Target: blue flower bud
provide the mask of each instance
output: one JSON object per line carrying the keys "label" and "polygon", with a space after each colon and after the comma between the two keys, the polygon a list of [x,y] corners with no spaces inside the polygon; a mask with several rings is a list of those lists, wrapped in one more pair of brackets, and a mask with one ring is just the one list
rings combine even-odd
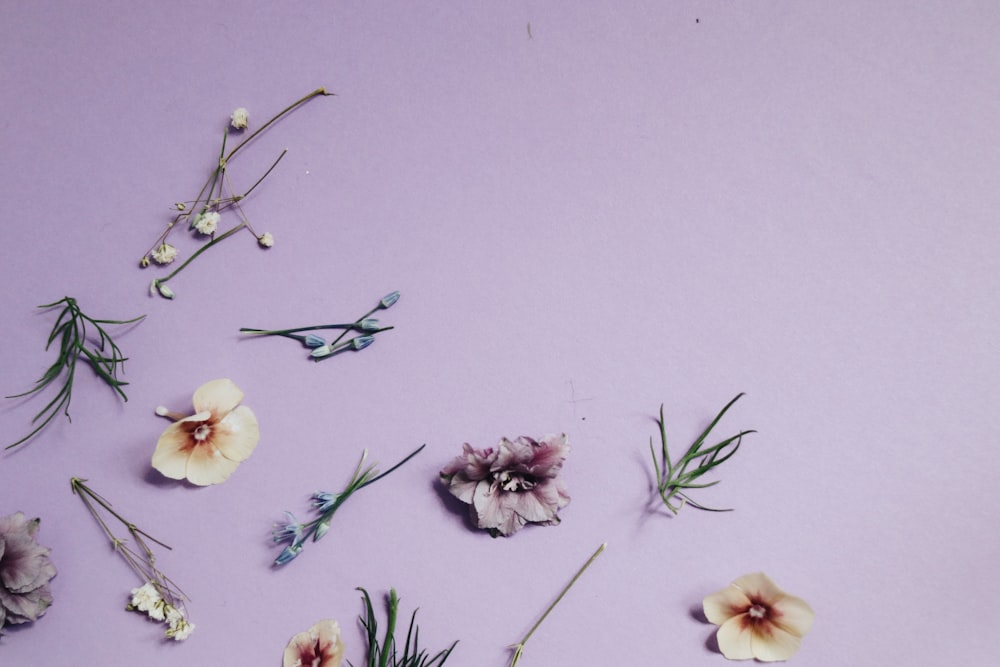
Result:
{"label": "blue flower bud", "polygon": [[303,548],[301,545],[293,545],[285,548],[274,561],[274,564],[279,565],[283,565],[289,562],[299,555]]}
{"label": "blue flower bud", "polygon": [[372,318],[366,318],[359,323],[359,327],[363,330],[368,331],[374,331],[379,329],[380,325],[378,319]]}
{"label": "blue flower bud", "polygon": [[314,349],[310,352],[310,356],[314,358],[322,358],[328,356],[333,353],[333,349],[327,344],[321,346]]}
{"label": "blue flower bud", "polygon": [[330,527],[330,521],[328,520],[320,523],[317,526],[313,536],[313,540],[317,541],[323,537],[328,531]]}
{"label": "blue flower bud", "polygon": [[367,336],[361,336],[354,338],[350,341],[352,346],[354,350],[359,350],[363,349],[368,346],[374,342],[374,337],[366,335]]}
{"label": "blue flower bud", "polygon": [[400,297],[399,291],[393,291],[385,296],[381,299],[380,304],[381,308],[386,309],[390,307],[397,302]]}
{"label": "blue flower bud", "polygon": [[306,335],[303,340],[303,344],[307,347],[312,348],[318,348],[326,345],[326,340],[322,337],[311,333]]}

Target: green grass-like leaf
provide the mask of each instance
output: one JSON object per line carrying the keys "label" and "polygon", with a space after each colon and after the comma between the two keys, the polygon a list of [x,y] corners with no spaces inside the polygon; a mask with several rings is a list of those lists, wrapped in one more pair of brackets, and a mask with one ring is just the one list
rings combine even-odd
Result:
{"label": "green grass-like leaf", "polygon": [[364,588],[358,587],[363,595],[364,615],[359,618],[366,635],[368,647],[367,667],[441,667],[451,654],[457,644],[457,640],[448,648],[430,656],[426,650],[419,647],[419,627],[415,624],[416,610],[412,613],[401,657],[398,652],[395,631],[398,610],[399,598],[395,590],[391,588],[386,600],[387,612],[386,628],[383,639],[379,642],[378,633],[378,619],[368,592]]}
{"label": "green grass-like leaf", "polygon": [[[70,419],[69,410],[74,385],[76,362],[82,359],[93,369],[95,373],[126,402],[128,398],[122,389],[127,383],[117,377],[127,359],[102,325],[125,325],[141,321],[145,316],[124,320],[95,319],[88,316],[81,311],[75,299],[67,296],[55,302],[38,307],[43,309],[62,308],[47,339],[45,350],[49,349],[58,340],[58,357],[45,371],[32,388],[24,392],[6,397],[15,398],[26,397],[41,391],[61,379],[62,385],[59,391],[31,421],[34,428],[26,435],[5,448],[10,449],[29,441],[49,424],[61,413]],[[87,349],[88,342],[96,338],[96,343],[91,343],[93,349]]]}
{"label": "green grass-like leaf", "polygon": [[[707,488],[718,484],[720,480],[704,483],[698,482],[699,478],[731,458],[741,446],[743,436],[754,433],[754,430],[744,430],[711,446],[705,446],[705,440],[726,413],[744,394],[740,393],[723,408],[677,462],[673,463],[669,452],[665,424],[663,405],[661,404],[658,422],[661,441],[661,451],[658,456],[651,437],[650,448],[659,495],[667,508],[676,515],[686,503],[700,510],[719,512],[732,510],[710,508],[692,500],[687,494],[688,490]],[[690,465],[696,466],[689,470]]]}

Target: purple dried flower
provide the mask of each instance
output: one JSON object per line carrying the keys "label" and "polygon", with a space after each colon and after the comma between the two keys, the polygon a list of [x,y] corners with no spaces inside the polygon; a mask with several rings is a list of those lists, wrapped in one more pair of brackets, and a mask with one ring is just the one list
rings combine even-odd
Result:
{"label": "purple dried flower", "polygon": [[43,615],[52,602],[52,596],[49,585],[50,580],[56,575],[56,571],[48,555],[50,550],[39,545],[34,538],[41,520],[27,520],[22,512],[0,518],[0,635],[4,626],[32,622]]}
{"label": "purple dried flower", "polygon": [[496,448],[476,449],[465,443],[462,453],[440,472],[440,478],[454,496],[470,505],[471,517],[478,527],[488,530],[494,537],[498,535],[510,536],[528,523],[551,525],[559,523],[558,511],[569,503],[570,498],[558,474],[570,448],[565,434],[546,435],[539,441],[523,436],[514,440],[502,439]]}

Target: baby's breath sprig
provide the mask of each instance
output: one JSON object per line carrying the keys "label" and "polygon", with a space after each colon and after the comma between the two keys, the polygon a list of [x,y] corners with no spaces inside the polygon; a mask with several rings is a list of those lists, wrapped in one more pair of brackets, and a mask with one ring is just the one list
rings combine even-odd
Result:
{"label": "baby's breath sprig", "polygon": [[[62,305],[62,309],[47,339],[46,350],[58,339],[59,343],[59,356],[36,382],[32,389],[5,398],[26,397],[41,391],[61,378],[62,386],[59,392],[33,419],[31,423],[36,425],[31,432],[5,449],[11,449],[28,441],[42,430],[61,412],[69,419],[69,410],[75,378],[76,361],[84,359],[102,380],[126,401],[127,397],[122,388],[129,383],[118,379],[118,373],[127,359],[102,325],[125,325],[141,321],[146,315],[127,320],[94,319],[83,313],[74,298],[66,296],[55,302],[38,307],[44,309],[54,308]],[[88,349],[88,342],[94,348]]]}
{"label": "baby's breath sprig", "polygon": [[[184,602],[187,598],[177,585],[156,566],[156,557],[149,543],[171,550],[169,546],[155,538],[115,511],[109,502],[86,485],[86,479],[71,477],[71,491],[79,497],[112,543],[112,547],[125,561],[143,583],[140,587],[131,590],[131,601],[126,605],[125,610],[144,612],[153,620],[163,622],[167,625],[165,636],[178,641],[186,639],[196,627],[188,619]],[[125,526],[128,534],[135,546],[130,546],[128,539],[117,537],[101,514],[102,510]]]}
{"label": "baby's breath sprig", "polygon": [[[311,349],[310,358],[315,361],[326,359],[346,350],[360,350],[373,344],[375,334],[393,329],[392,326],[382,327],[378,319],[370,317],[377,311],[387,309],[397,302],[401,294],[395,290],[382,298],[377,305],[352,323],[342,324],[327,324],[275,330],[268,330],[243,327],[240,332],[257,336],[278,336],[297,340],[305,347]],[[304,333],[319,330],[341,330],[340,335],[329,343],[322,337],[312,333]],[[352,331],[360,334],[344,341],[345,336]]]}
{"label": "baby's breath sprig", "polygon": [[[334,95],[319,87],[282,110],[227,152],[228,127],[223,133],[222,145],[213,170],[195,198],[188,201],[176,203],[173,207],[177,213],[140,261],[140,266],[145,269],[152,262],[162,265],[171,264],[178,256],[177,248],[166,242],[178,223],[186,222],[188,230],[211,238],[174,270],[164,277],[153,279],[149,288],[151,294],[173,300],[175,293],[166,283],[204,252],[238,232],[245,229],[251,233],[262,248],[271,248],[275,238],[268,232],[260,234],[255,231],[244,211],[241,202],[249,196],[274,169],[288,151],[283,150],[264,173],[247,189],[240,193],[233,187],[228,168],[230,163],[237,153],[282,117],[314,98]],[[239,220],[237,224],[222,234],[216,235],[221,216],[226,210],[234,210]],[[230,125],[240,132],[247,127],[247,111],[243,107],[233,112]]]}
{"label": "baby's breath sprig", "polygon": [[[707,483],[695,483],[701,476],[732,457],[739,448],[743,436],[757,432],[753,430],[744,430],[712,446],[705,447],[705,439],[733,404],[745,394],[740,393],[726,405],[676,463],[672,463],[668,448],[663,409],[661,404],[658,422],[662,444],[662,451],[659,458],[654,448],[650,437],[650,447],[657,483],[657,490],[665,506],[676,515],[686,503],[700,510],[720,512],[732,510],[709,508],[694,501],[686,494],[686,490],[711,487],[718,484],[720,480]],[[697,465],[693,470],[687,470],[691,464]],[[679,498],[679,503],[675,506],[675,500]]]}
{"label": "baby's breath sprig", "polygon": [[354,493],[388,475],[417,455],[427,445],[423,444],[389,469],[379,474],[376,463],[365,467],[369,451],[365,449],[349,483],[344,490],[336,494],[323,491],[312,493],[312,506],[319,516],[306,523],[299,522],[291,512],[285,512],[288,522],[274,525],[272,536],[275,543],[290,543],[279,553],[273,565],[284,565],[298,556],[302,551],[305,541],[311,537],[314,542],[322,538],[328,531],[333,516],[343,503]]}
{"label": "baby's breath sprig", "polygon": [[367,667],[439,667],[445,663],[457,644],[457,640],[448,648],[439,652],[432,657],[428,655],[427,650],[419,648],[419,627],[415,624],[416,610],[412,613],[402,655],[399,657],[395,631],[399,599],[395,589],[391,588],[386,600],[387,612],[387,625],[383,639],[379,642],[377,617],[368,592],[360,586],[357,590],[363,592],[364,615],[358,618],[366,632],[368,647]]}
{"label": "baby's breath sprig", "polygon": [[587,569],[607,547],[607,543],[603,543],[598,548],[576,573],[521,640],[520,642],[509,647],[514,651],[510,665],[510,667],[516,667],[522,656],[525,645],[532,635],[550,613]]}

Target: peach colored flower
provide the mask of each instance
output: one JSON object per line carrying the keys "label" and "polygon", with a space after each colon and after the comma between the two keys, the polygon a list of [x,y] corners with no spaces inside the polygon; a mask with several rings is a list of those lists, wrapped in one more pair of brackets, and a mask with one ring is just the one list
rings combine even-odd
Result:
{"label": "peach colored flower", "polygon": [[296,634],[290,641],[284,652],[283,667],[340,667],[344,653],[344,648],[338,623],[330,619],[325,619],[312,626],[308,631]]}
{"label": "peach colored flower", "polygon": [[815,615],[810,606],[800,598],[786,594],[764,573],[753,573],[738,578],[729,586],[703,599],[703,611],[710,622],[720,626],[716,634],[720,650],[727,659],[737,660],[754,658],[766,662],[786,660],[798,651],[802,637],[810,630]]}
{"label": "peach colored flower", "polygon": [[238,465],[252,454],[259,440],[258,421],[249,407],[239,405],[244,394],[230,379],[217,379],[204,384],[197,389],[193,397],[195,415],[187,417],[157,407],[157,414],[175,419],[175,423],[169,426],[159,438],[152,460],[152,466],[168,478],[185,479],[196,485],[216,484],[225,481]]}

